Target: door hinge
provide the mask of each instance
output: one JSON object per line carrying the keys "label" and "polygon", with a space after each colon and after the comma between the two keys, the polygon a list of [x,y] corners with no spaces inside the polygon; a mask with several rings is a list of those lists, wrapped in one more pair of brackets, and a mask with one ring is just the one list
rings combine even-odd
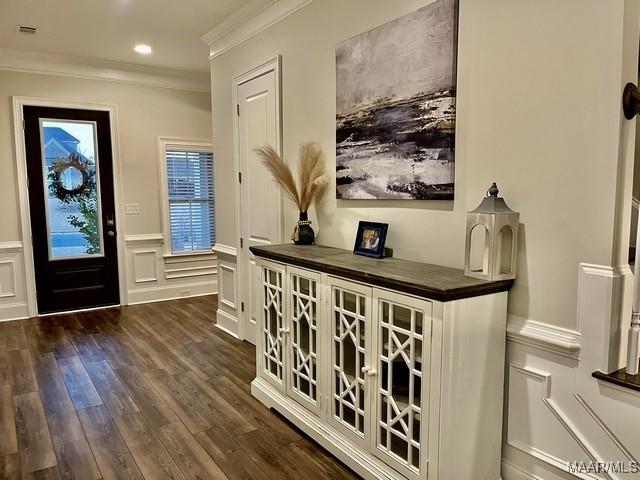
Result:
{"label": "door hinge", "polygon": [[240,172],[238,172],[238,179],[239,183],[242,183],[242,173]]}
{"label": "door hinge", "polygon": [[240,116],[240,108],[239,104],[236,105],[237,109],[237,116]]}
{"label": "door hinge", "polygon": [[245,306],[244,302],[241,302],[241,312],[244,312],[245,310]]}
{"label": "door hinge", "polygon": [[243,239],[241,236],[240,241],[240,247],[242,250],[243,246]]}

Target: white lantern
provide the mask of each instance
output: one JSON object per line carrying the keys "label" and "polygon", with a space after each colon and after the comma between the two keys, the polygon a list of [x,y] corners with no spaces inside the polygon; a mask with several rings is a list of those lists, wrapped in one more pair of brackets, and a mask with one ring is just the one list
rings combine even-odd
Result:
{"label": "white lantern", "polygon": [[496,183],[493,183],[480,205],[474,210],[467,213],[465,256],[465,275],[476,278],[493,281],[515,279],[516,273],[517,251],[517,242],[519,219],[519,213],[513,211],[508,207],[503,198],[497,196],[499,192]]}

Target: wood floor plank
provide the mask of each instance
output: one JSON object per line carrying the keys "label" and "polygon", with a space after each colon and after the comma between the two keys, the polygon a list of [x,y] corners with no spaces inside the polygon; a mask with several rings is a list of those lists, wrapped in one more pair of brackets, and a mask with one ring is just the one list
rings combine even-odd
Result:
{"label": "wood floor plank", "polygon": [[78,356],[62,358],[57,360],[60,371],[71,398],[76,409],[80,409],[97,406],[103,403],[101,398],[91,380],[82,362]]}
{"label": "wood floor plank", "polygon": [[151,423],[155,426],[159,426],[180,421],[178,417],[175,413],[156,391],[141,372],[134,368],[122,368],[115,371],[122,384],[125,388],[140,410]]}
{"label": "wood floor plank", "polygon": [[201,405],[197,398],[194,398],[189,392],[185,391],[183,387],[178,380],[178,376],[172,376],[165,373],[160,374],[146,375],[148,380],[161,397],[187,427],[191,433],[207,430],[217,423],[217,414],[205,406]]}
{"label": "wood floor plank", "polygon": [[117,479],[139,479],[143,478],[129,450],[123,440],[113,420],[104,406],[100,405],[83,409],[78,412],[79,417],[99,468],[104,480]]}
{"label": "wood floor plank", "polygon": [[238,445],[233,438],[229,437],[228,433],[221,429],[215,427],[200,433],[194,435],[198,441],[216,463],[230,480],[244,480],[248,479],[261,480],[271,480],[245,453]]}
{"label": "wood floor plank", "polygon": [[323,478],[346,479],[356,478],[352,473],[281,417],[266,408],[250,395],[250,383],[255,374],[255,350],[251,345],[228,336],[215,327],[216,296],[210,296],[32,319],[0,325],[0,479],[119,479],[250,479]]}
{"label": "wood floor plank", "polygon": [[183,423],[178,422],[162,426],[158,431],[159,437],[178,466],[187,478],[191,480],[211,479],[212,480],[226,480],[227,476],[224,473],[204,449],[193,435],[191,434]]}
{"label": "wood floor plank", "polygon": [[29,350],[25,349],[18,350],[12,350],[7,352],[7,355],[11,371],[13,391],[14,395],[20,395],[33,392],[37,392],[38,388],[32,366]]}
{"label": "wood floor plank", "polygon": [[17,453],[0,457],[0,478],[6,480],[21,480],[20,458],[18,453]]}
{"label": "wood floor plank", "polygon": [[94,385],[110,414],[114,417],[125,414],[139,411],[137,406],[109,365],[105,360],[98,362],[89,362],[85,363],[85,367]]}
{"label": "wood floor plank", "polygon": [[47,417],[60,473],[63,479],[80,479],[92,480],[101,478],[100,472],[78,417],[75,412],[69,415],[54,414]]}
{"label": "wood floor plank", "polygon": [[176,377],[176,380],[179,384],[190,396],[198,401],[198,404],[209,410],[218,420],[213,424],[223,428],[232,435],[236,435],[249,432],[257,428],[231,404],[224,399],[220,394],[205,381],[191,371],[184,375]]}
{"label": "wood floor plank", "polygon": [[10,385],[0,386],[0,457],[6,456],[12,454],[18,453],[18,448],[16,428],[13,404],[13,391]]}
{"label": "wood floor plank", "polygon": [[171,457],[151,426],[145,418],[143,414],[135,412],[117,417],[115,421],[119,431],[145,479],[164,480],[185,480],[184,476]]}
{"label": "wood floor plank", "polygon": [[21,468],[23,474],[40,470],[55,466],[57,462],[44,411],[38,391],[15,396],[13,400]]}

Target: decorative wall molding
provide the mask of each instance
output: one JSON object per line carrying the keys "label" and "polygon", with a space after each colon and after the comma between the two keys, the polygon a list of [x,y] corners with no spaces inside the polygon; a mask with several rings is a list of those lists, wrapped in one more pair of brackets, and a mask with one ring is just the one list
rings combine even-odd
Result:
{"label": "decorative wall molding", "polygon": [[579,394],[575,394],[572,396],[579,402],[595,422],[626,457],[628,461],[633,462],[638,465],[640,465],[637,458],[631,452],[599,416],[587,401]]}
{"label": "decorative wall molding", "polygon": [[210,92],[210,83],[208,72],[199,72],[178,70],[82,57],[56,54],[47,54],[3,48],[0,48],[0,70],[70,77],[83,79],[107,81],[121,83],[202,92]]}
{"label": "decorative wall molding", "polygon": [[[182,298],[210,295],[215,294],[217,289],[217,283],[214,279],[213,281],[172,284],[170,285],[166,284],[153,286],[148,288],[137,288],[129,290],[128,294],[130,305],[171,300]],[[214,316],[213,310],[210,316]]]}
{"label": "decorative wall molding", "polygon": [[216,243],[214,247],[213,246],[213,251],[217,253],[235,257],[237,256],[237,250],[235,247]]}
{"label": "decorative wall molding", "polygon": [[210,59],[214,58],[249,39],[253,36],[273,25],[310,3],[313,0],[276,0],[270,2],[266,7],[260,8],[260,2],[251,2],[219,25],[201,37],[202,41],[208,45],[210,50]]}
{"label": "decorative wall molding", "polygon": [[509,315],[507,325],[507,339],[510,341],[578,360],[580,356],[581,346],[580,340],[581,336],[580,332],[560,327],[513,315]]}
{"label": "decorative wall molding", "polygon": [[238,333],[239,327],[237,318],[221,309],[218,309],[216,313],[216,327],[235,338],[240,338]]}
{"label": "decorative wall molding", "polygon": [[157,250],[137,250],[133,252],[134,280],[136,284],[156,282],[158,281],[157,268]]}
{"label": "decorative wall molding", "polygon": [[219,303],[227,307],[234,312],[237,308],[236,300],[235,283],[236,282],[235,275],[236,269],[228,264],[221,263],[219,266]]}
{"label": "decorative wall molding", "polygon": [[0,254],[5,253],[17,253],[23,251],[23,243],[19,241],[10,241],[6,242],[0,242]]}
{"label": "decorative wall molding", "polygon": [[[602,462],[596,451],[568,417],[551,397],[551,373],[545,372],[529,366],[519,365],[513,362],[509,362],[508,367],[509,389],[508,393],[510,399],[513,392],[514,374],[524,375],[540,383],[541,389],[539,398],[541,402],[563,428],[573,439],[578,447],[594,462]],[[520,420],[519,416],[511,416],[512,403],[509,403],[509,414],[507,418],[506,444],[562,471],[568,472],[569,460],[561,458],[537,446],[524,442],[520,439],[512,437],[512,426]],[[589,474],[574,474],[579,478],[587,480],[596,480],[600,478]],[[606,478],[614,480],[609,474],[605,474]],[[577,461],[581,459],[571,458],[570,461]],[[544,421],[541,417],[536,421]]]}
{"label": "decorative wall molding", "polygon": [[0,260],[0,299],[7,298],[16,298],[18,289],[16,281],[16,265],[14,259],[7,259],[5,260]]}
{"label": "decorative wall molding", "polygon": [[27,303],[23,302],[17,302],[19,303],[0,304],[0,322],[19,320],[25,319],[29,318],[29,311]]}
{"label": "decorative wall molding", "polygon": [[147,234],[125,235],[125,243],[128,247],[130,245],[143,244],[164,244],[164,235],[159,233],[152,234]]}
{"label": "decorative wall molding", "polygon": [[175,268],[169,269],[165,269],[165,279],[172,279],[187,278],[204,276],[217,275],[217,268],[215,264],[211,265],[204,265],[192,267]]}

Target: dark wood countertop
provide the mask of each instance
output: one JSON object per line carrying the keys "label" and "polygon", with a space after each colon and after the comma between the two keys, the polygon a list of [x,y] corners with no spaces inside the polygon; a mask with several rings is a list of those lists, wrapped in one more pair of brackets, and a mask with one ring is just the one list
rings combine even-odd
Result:
{"label": "dark wood countertop", "polygon": [[463,270],[447,267],[392,258],[376,259],[355,255],[351,251],[318,245],[302,246],[291,244],[250,247],[251,252],[259,257],[321,272],[425,298],[444,302],[510,290],[514,280],[507,280],[491,282],[464,276]]}

